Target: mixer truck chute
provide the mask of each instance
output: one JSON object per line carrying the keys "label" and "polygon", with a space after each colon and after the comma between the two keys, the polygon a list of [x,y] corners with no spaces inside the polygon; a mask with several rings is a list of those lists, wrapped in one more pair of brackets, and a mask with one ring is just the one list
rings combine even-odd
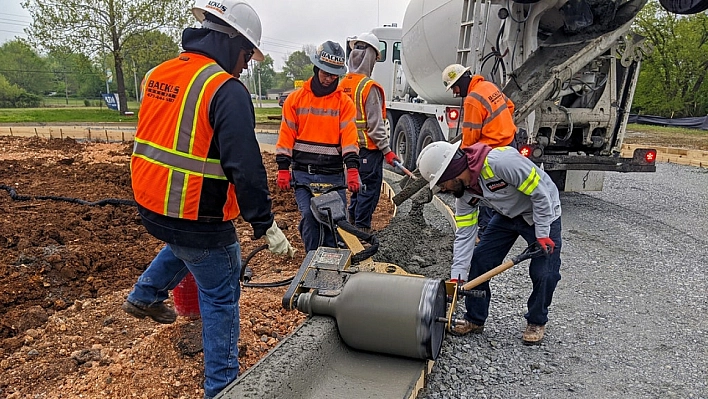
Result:
{"label": "mixer truck chute", "polygon": [[[449,65],[459,63],[498,85],[515,104],[515,122],[523,132],[525,152],[552,176],[561,190],[601,190],[605,171],[632,172],[650,172],[655,170],[654,162],[646,151],[624,159],[620,153],[642,57],[649,50],[642,37],[630,33],[631,22],[647,0],[510,1],[505,0],[410,0],[401,27],[387,26],[371,30],[381,41],[382,56],[371,76],[381,84],[386,92],[387,120],[391,134],[391,145],[408,169],[415,169],[417,156],[423,147],[433,141],[446,140],[452,141],[459,135],[462,99],[453,97],[441,80],[442,70]],[[708,0],[661,0],[678,11],[694,12],[708,6]]]}

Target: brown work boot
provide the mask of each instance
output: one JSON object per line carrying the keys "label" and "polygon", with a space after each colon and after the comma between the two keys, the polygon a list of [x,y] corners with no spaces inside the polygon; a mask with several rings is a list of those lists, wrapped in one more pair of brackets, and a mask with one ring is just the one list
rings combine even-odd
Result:
{"label": "brown work boot", "polygon": [[522,336],[522,340],[525,345],[535,345],[540,344],[543,339],[545,331],[545,325],[530,324],[529,322]]}
{"label": "brown work boot", "polygon": [[122,309],[127,313],[137,318],[143,319],[141,318],[149,317],[156,322],[163,324],[170,324],[174,322],[177,316],[174,310],[168,307],[162,301],[151,306],[140,306],[132,303],[126,300],[122,305]]}
{"label": "brown work boot", "polygon": [[463,322],[454,326],[450,331],[451,334],[457,336],[463,336],[471,333],[476,334],[481,334],[484,329],[484,325],[478,325],[470,322],[464,319]]}

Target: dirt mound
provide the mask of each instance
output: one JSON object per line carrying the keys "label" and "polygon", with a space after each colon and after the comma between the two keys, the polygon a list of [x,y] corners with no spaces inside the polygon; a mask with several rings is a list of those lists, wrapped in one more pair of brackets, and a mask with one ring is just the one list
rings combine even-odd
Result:
{"label": "dirt mound", "polygon": [[[163,245],[143,228],[134,206],[120,204],[132,201],[129,167],[131,143],[88,143],[67,139],[23,139],[0,136],[0,315],[0,398],[69,398],[88,397],[201,398],[203,373],[200,321],[180,317],[173,325],[162,325],[128,316],[119,309],[132,285]],[[282,309],[280,302],[287,287],[273,288],[243,288],[241,300],[240,364],[242,372],[253,365],[303,321],[306,315]],[[258,252],[249,260],[254,282],[281,281],[293,276],[300,266],[305,254],[297,229],[299,215],[292,191],[282,193],[275,185],[276,167],[273,154],[264,154],[276,220],[298,251],[292,260],[273,256],[267,251]],[[252,240],[251,226],[238,219],[237,224],[244,258],[263,244],[264,240]],[[383,201],[376,213],[374,229],[379,230],[388,224],[391,208]],[[108,199],[117,200],[104,205],[86,205]]]}

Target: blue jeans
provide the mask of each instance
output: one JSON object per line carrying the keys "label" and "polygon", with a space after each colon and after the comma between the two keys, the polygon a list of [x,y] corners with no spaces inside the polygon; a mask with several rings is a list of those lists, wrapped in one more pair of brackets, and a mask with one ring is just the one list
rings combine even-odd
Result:
{"label": "blue jeans", "polygon": [[[529,245],[536,242],[534,226],[529,226],[521,215],[512,219],[495,212],[473,253],[468,282],[501,264],[520,235]],[[561,219],[560,217],[551,224],[549,237],[553,240],[556,246],[552,254],[545,256],[540,256],[532,259],[529,266],[529,273],[532,283],[532,291],[527,302],[527,312],[524,316],[530,324],[546,325],[548,318],[548,308],[551,303],[554,291],[558,282],[561,278],[560,271],[561,261],[560,254],[562,246],[561,235]],[[491,295],[489,282],[485,282],[473,289],[486,291],[486,297],[480,298],[469,296],[465,297],[466,311],[465,318],[474,324],[483,325],[487,319]]]}
{"label": "blue jeans", "polygon": [[376,208],[379,201],[381,188],[383,179],[383,165],[384,157],[382,151],[376,150],[360,149],[360,164],[359,173],[363,185],[362,190],[358,193],[352,193],[350,197],[350,204],[348,208],[348,214],[350,219],[356,227],[363,228],[371,228],[372,216]]}
{"label": "blue jeans", "polygon": [[198,287],[199,304],[202,322],[202,335],[204,355],[205,375],[204,389],[206,397],[215,396],[237,377],[239,369],[237,345],[240,333],[239,316],[241,253],[240,244],[236,242],[225,247],[205,248],[193,248],[168,244],[161,250],[138,280],[128,297],[129,302],[140,305],[151,305],[167,299],[169,290],[175,288],[188,272],[192,273]]}
{"label": "blue jeans", "polygon": [[[306,188],[297,186],[299,183],[305,185],[309,183],[331,183],[343,187],[345,186],[344,173],[327,175],[323,174],[310,174],[304,171],[293,170],[293,178],[296,184],[295,193],[296,200],[301,217],[298,227],[306,252],[317,249],[319,246],[323,246],[337,248],[337,241],[333,233],[329,227],[322,225],[314,216],[310,207],[310,200],[314,195]],[[343,189],[337,191],[340,195],[344,204],[346,204],[346,191]]]}

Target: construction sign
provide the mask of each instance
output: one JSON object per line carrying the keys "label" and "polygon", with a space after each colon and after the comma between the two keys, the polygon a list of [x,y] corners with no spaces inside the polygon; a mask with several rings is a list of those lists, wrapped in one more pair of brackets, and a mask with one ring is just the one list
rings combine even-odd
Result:
{"label": "construction sign", "polygon": [[304,81],[305,80],[295,80],[294,83],[294,88],[299,88],[303,87]]}

